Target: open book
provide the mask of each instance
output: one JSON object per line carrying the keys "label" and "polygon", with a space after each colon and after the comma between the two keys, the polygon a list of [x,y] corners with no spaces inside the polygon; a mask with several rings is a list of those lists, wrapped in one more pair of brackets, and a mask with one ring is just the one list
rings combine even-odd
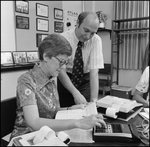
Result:
{"label": "open book", "polygon": [[[57,113],[55,119],[80,119],[86,116],[90,116],[91,114],[95,114],[99,113],[97,111],[96,104],[97,103],[93,102],[91,103],[84,109],[69,110],[65,110],[59,111]],[[70,136],[71,142],[79,142],[90,143],[94,142],[92,138],[92,129],[86,130],[75,128],[77,129],[73,129],[64,131],[66,133]]]}
{"label": "open book", "polygon": [[94,102],[90,103],[89,103],[87,107],[85,109],[81,109],[67,110],[58,111],[55,117],[55,119],[80,119],[86,116],[90,116],[92,114],[97,114],[98,112],[97,113],[96,103]]}

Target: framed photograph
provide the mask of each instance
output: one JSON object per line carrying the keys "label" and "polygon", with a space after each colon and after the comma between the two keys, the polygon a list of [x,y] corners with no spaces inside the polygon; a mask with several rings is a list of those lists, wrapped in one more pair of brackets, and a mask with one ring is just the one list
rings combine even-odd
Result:
{"label": "framed photograph", "polygon": [[15,1],[15,11],[20,13],[29,14],[29,2],[27,1]]}
{"label": "framed photograph", "polygon": [[20,16],[16,16],[16,28],[21,29],[29,29],[29,17]]}
{"label": "framed photograph", "polygon": [[49,30],[49,20],[37,18],[36,21],[36,25],[37,31],[44,31],[48,32]]}
{"label": "framed photograph", "polygon": [[42,4],[38,3],[36,3],[36,15],[38,16],[47,17],[48,19],[49,15],[49,6],[47,5]]}
{"label": "framed photograph", "polygon": [[62,9],[54,8],[54,19],[63,20],[63,10]]}
{"label": "framed photograph", "polygon": [[41,42],[48,34],[41,34],[37,33],[36,36],[36,46],[38,47]]}
{"label": "framed photograph", "polygon": [[63,22],[54,21],[54,32],[61,33],[63,32],[64,24]]}
{"label": "framed photograph", "polygon": [[1,65],[5,66],[9,66],[14,64],[13,60],[12,53],[11,51],[1,51]]}
{"label": "framed photograph", "polygon": [[39,60],[38,51],[28,51],[26,52],[27,56],[27,60],[29,63],[33,62],[31,63],[35,62],[39,62]]}
{"label": "framed photograph", "polygon": [[13,56],[15,65],[16,64],[21,64],[19,63],[23,64],[21,63],[27,63],[27,59],[26,52],[24,51],[18,51],[20,52],[16,51],[13,51]]}

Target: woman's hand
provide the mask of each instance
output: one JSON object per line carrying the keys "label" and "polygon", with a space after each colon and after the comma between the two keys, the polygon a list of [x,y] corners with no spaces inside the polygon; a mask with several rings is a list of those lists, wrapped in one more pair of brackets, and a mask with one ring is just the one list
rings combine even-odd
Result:
{"label": "woman's hand", "polygon": [[103,116],[100,114],[95,114],[97,115],[93,114],[89,116],[82,119],[76,120],[75,125],[76,123],[76,127],[81,129],[85,129],[85,130],[93,128],[94,126],[105,127],[106,129],[106,124],[104,120],[103,121]]}

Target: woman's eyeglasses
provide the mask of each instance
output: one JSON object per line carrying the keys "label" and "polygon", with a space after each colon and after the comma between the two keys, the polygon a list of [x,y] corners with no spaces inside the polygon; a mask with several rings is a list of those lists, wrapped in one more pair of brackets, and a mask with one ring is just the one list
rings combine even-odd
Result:
{"label": "woman's eyeglasses", "polygon": [[55,56],[54,56],[59,62],[60,67],[64,66],[62,65],[67,65],[68,63],[68,61],[66,60],[61,59],[63,60],[61,60]]}

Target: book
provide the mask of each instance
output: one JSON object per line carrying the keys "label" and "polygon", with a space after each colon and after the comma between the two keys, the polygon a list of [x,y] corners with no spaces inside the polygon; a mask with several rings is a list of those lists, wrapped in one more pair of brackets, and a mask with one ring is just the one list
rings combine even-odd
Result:
{"label": "book", "polygon": [[67,110],[62,110],[57,112],[55,118],[56,119],[80,119],[86,116],[90,116],[92,114],[97,114],[98,112],[97,113],[96,103],[94,102],[90,103],[84,108],[86,109],[81,109]]}
{"label": "book", "polygon": [[97,106],[100,107],[106,108],[111,107],[118,107],[120,112],[128,113],[130,111],[134,108],[140,106],[144,105],[140,103],[138,103],[134,100],[127,99],[121,98],[114,96],[110,96],[108,95],[102,98],[97,101]]}
{"label": "book", "polygon": [[107,117],[109,117],[122,120],[125,121],[127,121],[134,117],[143,109],[142,104],[138,103],[135,101],[127,99],[120,98],[112,96],[107,96],[97,101],[97,105],[98,107],[97,109],[99,113],[101,113]]}
{"label": "book", "polygon": [[110,116],[106,115],[106,108],[99,107],[97,108],[99,113],[103,114],[105,117],[108,117],[120,120],[128,122],[126,121],[128,121],[132,118],[133,118],[138,114],[140,113],[143,108],[144,107],[138,106],[140,107],[136,107],[132,109],[132,110],[127,113],[121,112],[116,112],[116,117],[114,118],[115,117],[108,115]]}

